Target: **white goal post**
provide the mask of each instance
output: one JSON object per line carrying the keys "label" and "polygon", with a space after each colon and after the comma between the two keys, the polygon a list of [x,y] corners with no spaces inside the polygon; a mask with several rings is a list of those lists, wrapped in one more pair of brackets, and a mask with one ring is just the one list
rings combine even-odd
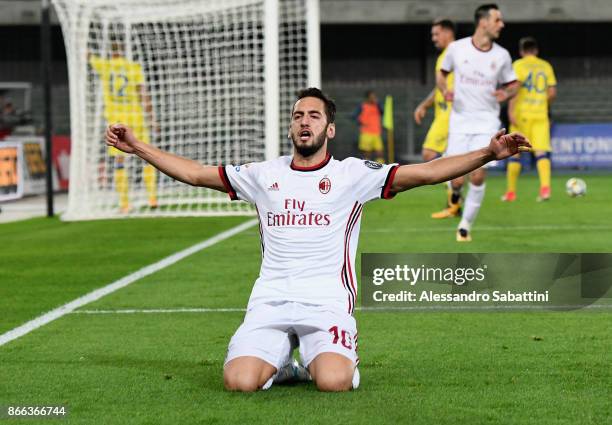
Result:
{"label": "white goal post", "polygon": [[291,143],[287,138],[288,112],[299,89],[320,84],[319,0],[52,0],[63,30],[69,72],[71,131],[71,161],[69,203],[63,220],[156,216],[253,215],[253,208],[244,202],[230,202],[226,194],[207,189],[190,187],[153,170],[138,158],[119,154],[103,145],[103,134],[107,124],[120,121],[136,129],[139,136],[159,148],[211,165],[239,164],[269,159],[291,152]]}

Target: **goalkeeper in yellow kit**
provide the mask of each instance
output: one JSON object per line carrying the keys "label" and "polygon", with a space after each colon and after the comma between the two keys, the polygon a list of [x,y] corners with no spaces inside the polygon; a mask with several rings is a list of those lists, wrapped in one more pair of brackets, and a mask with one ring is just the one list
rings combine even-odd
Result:
{"label": "goalkeeper in yellow kit", "polygon": [[[110,58],[104,58],[90,54],[89,61],[91,66],[100,78],[103,92],[104,110],[104,117],[109,125],[120,122],[124,123],[132,128],[136,136],[145,143],[150,143],[149,126],[154,127],[153,111],[150,98],[145,88],[145,79],[143,70],[141,65],[124,57],[121,43],[115,41],[112,45],[112,53]],[[125,154],[114,147],[109,147],[109,153],[114,159],[114,180],[115,188],[119,195],[119,205],[121,212],[128,213],[130,209],[129,196],[129,178],[125,165]],[[149,206],[153,208],[157,207],[157,177],[155,167],[146,164],[143,169],[143,178],[148,195]]]}
{"label": "goalkeeper in yellow kit", "polygon": [[[511,132],[520,132],[531,141],[535,155],[540,184],[538,201],[544,201],[549,199],[551,195],[551,159],[550,124],[548,116],[549,104],[556,98],[556,80],[552,66],[545,60],[538,58],[538,46],[536,40],[530,36],[520,39],[519,48],[521,58],[512,64],[521,86],[516,96],[510,100],[508,110]],[[501,200],[510,202],[515,200],[517,183],[521,170],[521,164],[519,154],[509,159],[507,170],[507,190]]]}

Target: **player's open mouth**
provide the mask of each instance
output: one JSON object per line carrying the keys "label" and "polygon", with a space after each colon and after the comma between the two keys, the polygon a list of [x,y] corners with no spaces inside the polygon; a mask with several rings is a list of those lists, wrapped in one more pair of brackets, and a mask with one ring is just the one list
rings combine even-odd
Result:
{"label": "player's open mouth", "polygon": [[311,132],[307,130],[302,130],[299,134],[300,140],[305,141],[306,141],[310,138],[311,134]]}

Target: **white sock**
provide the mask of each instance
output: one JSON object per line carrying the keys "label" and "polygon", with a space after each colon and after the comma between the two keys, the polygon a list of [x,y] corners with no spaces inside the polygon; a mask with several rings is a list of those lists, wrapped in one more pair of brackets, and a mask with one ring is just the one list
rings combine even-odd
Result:
{"label": "white sock", "polygon": [[263,385],[261,389],[263,390],[267,390],[272,386],[274,379],[274,378],[276,375],[275,373],[272,377],[271,376],[267,382]]}
{"label": "white sock", "polygon": [[463,207],[464,208],[462,218],[458,228],[463,228],[469,231],[477,216],[483,200],[485,192],[486,185],[484,182],[482,185],[478,186],[469,183],[469,189]]}
{"label": "white sock", "polygon": [[356,367],[354,371],[354,375],[352,381],[352,387],[353,389],[357,389],[359,387],[360,381],[360,374],[358,368]]}

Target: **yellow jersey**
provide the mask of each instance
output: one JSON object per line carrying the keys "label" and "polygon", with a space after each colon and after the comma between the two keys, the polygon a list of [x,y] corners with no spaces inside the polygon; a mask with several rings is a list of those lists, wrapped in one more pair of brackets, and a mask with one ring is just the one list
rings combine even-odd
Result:
{"label": "yellow jersey", "polygon": [[92,67],[100,77],[103,92],[104,108],[104,115],[108,122],[125,121],[143,121],[143,108],[141,102],[139,90],[139,86],[143,85],[145,81],[144,74],[141,65],[131,61],[123,57],[113,57],[109,59],[105,59],[97,56],[90,56],[90,63]]}
{"label": "yellow jersey", "polygon": [[[436,119],[441,118],[448,119],[450,116],[450,111],[453,103],[445,101],[444,97],[441,91],[437,87],[436,89],[434,99],[434,105],[435,117]],[[436,77],[442,67],[442,64],[447,51],[448,50],[444,49],[437,58],[435,67]],[[454,81],[454,73],[450,73],[447,77],[447,86],[448,90],[452,90]]]}
{"label": "yellow jersey", "polygon": [[557,84],[553,69],[549,62],[532,55],[529,55],[514,62],[513,67],[521,86],[517,94],[514,105],[514,113],[516,119],[531,120],[546,120],[548,117],[548,88]]}

